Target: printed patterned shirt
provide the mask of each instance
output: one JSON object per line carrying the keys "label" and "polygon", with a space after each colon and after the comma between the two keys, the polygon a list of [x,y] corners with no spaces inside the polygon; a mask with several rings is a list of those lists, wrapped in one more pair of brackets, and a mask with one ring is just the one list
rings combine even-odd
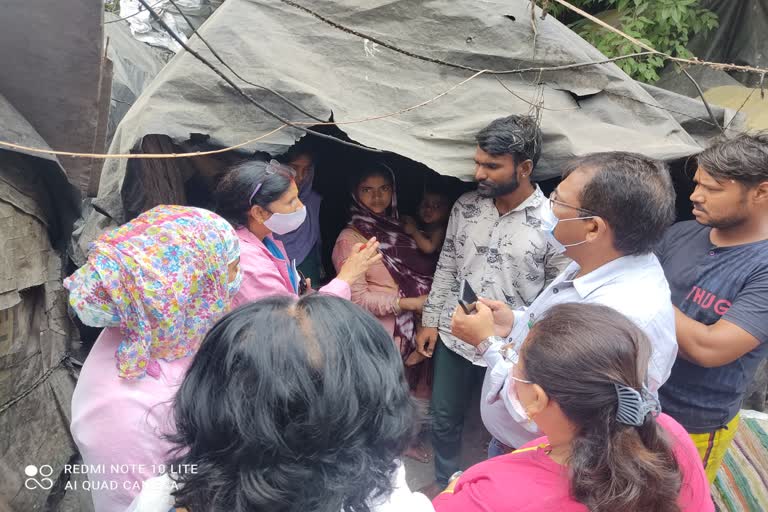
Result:
{"label": "printed patterned shirt", "polygon": [[437,327],[442,341],[446,347],[478,366],[486,366],[483,358],[477,355],[475,348],[451,335],[451,316],[457,304],[460,283],[466,279],[478,295],[485,298],[504,301],[513,309],[527,307],[571,261],[566,256],[557,254],[540,229],[542,208],[546,198],[538,186],[533,194],[515,209],[500,216],[493,199],[482,197],[476,192],[470,192],[460,197],[452,209],[445,240],[430,293],[423,310],[422,324],[427,327]]}

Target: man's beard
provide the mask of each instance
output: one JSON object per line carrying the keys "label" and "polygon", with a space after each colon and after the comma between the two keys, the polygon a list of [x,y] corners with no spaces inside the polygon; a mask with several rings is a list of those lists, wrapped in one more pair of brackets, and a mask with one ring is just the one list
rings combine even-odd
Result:
{"label": "man's beard", "polygon": [[729,229],[740,225],[744,223],[747,219],[743,216],[732,216],[728,217],[715,219],[709,219],[705,222],[698,221],[699,223],[709,227],[721,230]]}
{"label": "man's beard", "polygon": [[747,202],[746,193],[742,198],[740,203],[741,209],[731,213],[730,215],[718,218],[713,218],[707,210],[701,208],[694,204],[694,208],[704,213],[709,218],[703,221],[696,219],[700,224],[716,229],[723,230],[736,227],[742,224],[748,220],[749,216],[746,205]]}
{"label": "man's beard", "polygon": [[505,183],[489,183],[488,180],[479,183],[477,190],[480,196],[488,198],[496,198],[514,192],[520,185],[516,175],[511,180]]}

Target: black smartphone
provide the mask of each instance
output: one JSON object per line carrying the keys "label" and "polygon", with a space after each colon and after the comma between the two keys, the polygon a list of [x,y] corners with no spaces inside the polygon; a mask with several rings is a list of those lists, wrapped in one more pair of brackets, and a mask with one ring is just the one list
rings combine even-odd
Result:
{"label": "black smartphone", "polygon": [[298,286],[298,295],[301,296],[305,294],[308,290],[308,289],[305,276],[304,276],[302,272],[297,270],[298,278],[299,279]]}
{"label": "black smartphone", "polygon": [[464,279],[460,287],[458,302],[466,314],[472,314],[476,309],[477,296],[466,279]]}

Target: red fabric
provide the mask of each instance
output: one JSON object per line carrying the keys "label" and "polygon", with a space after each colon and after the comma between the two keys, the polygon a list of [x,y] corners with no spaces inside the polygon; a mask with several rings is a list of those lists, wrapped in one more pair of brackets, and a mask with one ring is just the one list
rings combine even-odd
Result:
{"label": "red fabric", "polygon": [[[509,511],[522,512],[587,512],[587,508],[570,497],[567,468],[556,463],[540,447],[530,450],[493,458],[472,467],[462,474],[452,493],[443,493],[432,501],[437,512]],[[714,512],[714,507],[710,495],[709,485],[696,449],[683,427],[667,415],[661,414],[657,420],[671,438],[673,449],[683,476],[683,483],[678,502],[683,512]],[[547,444],[547,437],[542,437],[524,445],[523,449]]]}

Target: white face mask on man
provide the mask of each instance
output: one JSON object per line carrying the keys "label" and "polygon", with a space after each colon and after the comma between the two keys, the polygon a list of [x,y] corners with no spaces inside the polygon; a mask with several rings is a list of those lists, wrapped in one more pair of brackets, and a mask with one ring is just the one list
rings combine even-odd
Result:
{"label": "white face mask on man", "polygon": [[274,213],[264,222],[264,226],[268,228],[272,232],[278,235],[282,235],[293,231],[299,228],[304,222],[306,218],[306,207],[302,206],[300,209],[288,214]]}
{"label": "white face mask on man", "polygon": [[552,209],[550,201],[545,201],[542,213],[540,229],[545,232],[548,240],[555,249],[558,254],[564,253],[568,247],[578,246],[587,242],[587,240],[570,244],[563,244],[555,237],[554,232],[556,227],[559,222],[563,222],[577,220],[583,220],[593,218],[595,216],[577,217],[564,219],[560,219],[557,217]]}

